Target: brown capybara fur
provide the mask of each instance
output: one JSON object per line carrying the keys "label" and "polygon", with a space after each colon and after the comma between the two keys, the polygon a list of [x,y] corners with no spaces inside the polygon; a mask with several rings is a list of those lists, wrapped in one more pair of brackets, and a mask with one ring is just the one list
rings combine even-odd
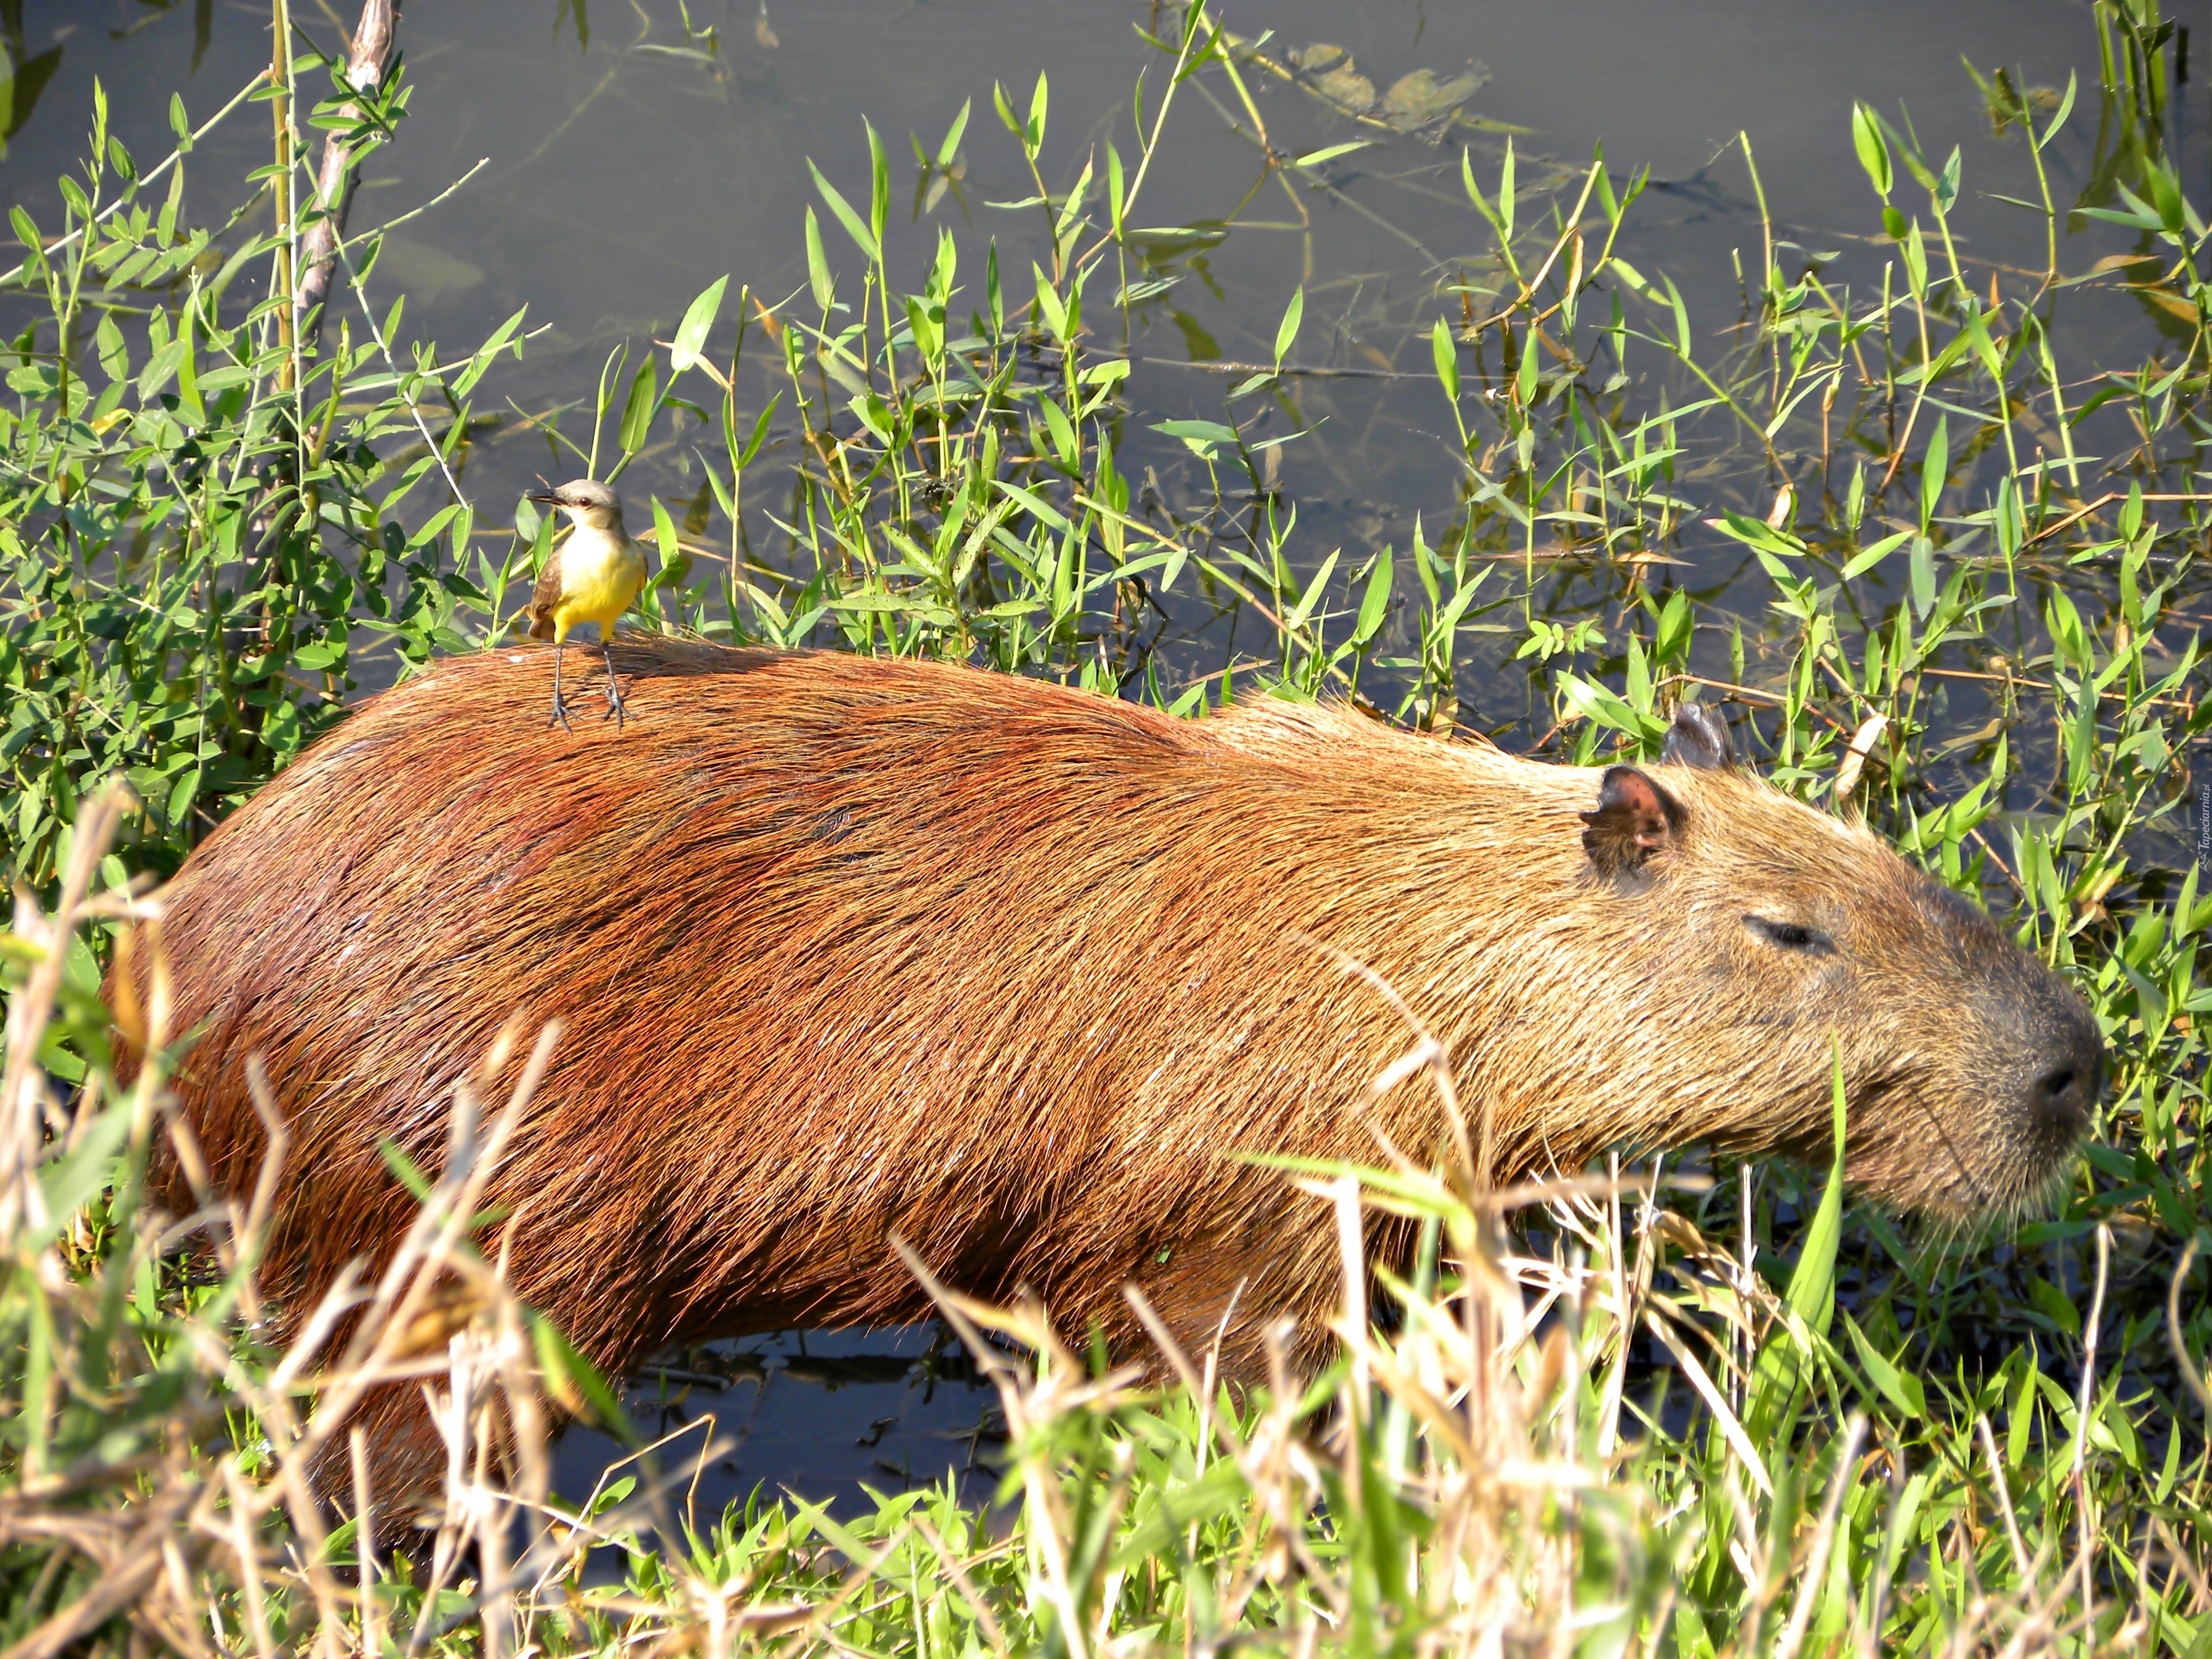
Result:
{"label": "brown capybara fur", "polygon": [[[948,1284],[986,1298],[1031,1286],[1071,1332],[1137,1337],[1121,1287],[1135,1281],[1176,1331],[1202,1347],[1240,1285],[1224,1349],[1249,1366],[1261,1326],[1288,1311],[1316,1345],[1337,1284],[1328,1211],[1243,1152],[1377,1162],[1376,1129],[1417,1158],[1445,1144],[1435,1090],[1416,1077],[1370,1105],[1370,1082],[1410,1045],[1407,1019],[1346,960],[1370,968],[1449,1048],[1462,1099],[1490,1125],[1499,1179],[1578,1166],[1616,1142],[1820,1152],[1831,1135],[1831,1042],[1841,1044],[1853,1176],[1875,1195],[1953,1218],[2017,1204],[2045,1187],[2081,1132],[2100,1083],[2099,1029],[2064,983],[1867,832],[1811,810],[1731,765],[1717,716],[1686,712],[1662,764],[1598,773],[1397,733],[1348,710],[1260,697],[1201,720],[960,666],[620,641],[629,723],[546,728],[550,652],[527,647],[459,659],[373,699],[210,836],[166,892],[177,1029],[201,1028],[176,1086],[217,1184],[250,1190],[266,1144],[243,1078],[258,1052],[291,1135],[265,1280],[299,1310],[352,1258],[387,1253],[415,1207],[378,1152],[382,1137],[438,1168],[453,1092],[516,1010],[565,1032],[487,1201],[501,1206],[513,1283],[600,1365],[619,1370],[671,1341],[773,1327],[911,1321],[928,1304],[885,1240],[899,1232]],[[428,1474],[418,1407],[392,1400],[376,1431],[401,1481]]]}

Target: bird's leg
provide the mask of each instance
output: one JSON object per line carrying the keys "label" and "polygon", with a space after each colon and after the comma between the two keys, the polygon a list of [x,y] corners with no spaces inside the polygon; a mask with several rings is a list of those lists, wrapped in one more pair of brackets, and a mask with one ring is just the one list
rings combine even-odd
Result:
{"label": "bird's leg", "polygon": [[607,690],[608,711],[602,718],[616,718],[619,730],[625,724],[626,707],[622,696],[617,675],[612,663],[609,630],[602,632],[601,640],[603,656],[607,675]]}
{"label": "bird's leg", "polygon": [[557,722],[566,730],[574,730],[569,725],[567,708],[562,696],[561,684],[562,659],[565,648],[565,640],[556,641],[556,651],[552,706],[548,727]]}

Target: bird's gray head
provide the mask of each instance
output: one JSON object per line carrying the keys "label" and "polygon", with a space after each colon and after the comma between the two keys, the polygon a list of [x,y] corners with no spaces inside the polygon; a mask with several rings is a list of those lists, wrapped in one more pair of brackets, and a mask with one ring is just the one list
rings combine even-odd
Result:
{"label": "bird's gray head", "polygon": [[620,525],[622,514],[621,502],[616,492],[603,483],[588,477],[569,481],[549,490],[531,493],[526,499],[560,508],[578,526],[605,529]]}

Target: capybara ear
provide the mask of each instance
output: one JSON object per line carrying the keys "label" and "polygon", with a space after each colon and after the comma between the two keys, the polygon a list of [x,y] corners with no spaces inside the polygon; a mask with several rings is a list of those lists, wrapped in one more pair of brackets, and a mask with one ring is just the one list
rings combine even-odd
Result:
{"label": "capybara ear", "polygon": [[1604,772],[1597,809],[1577,815],[1587,826],[1582,836],[1583,848],[1595,867],[1609,876],[1638,872],[1653,856],[1677,843],[1686,818],[1683,809],[1665,789],[1637,768],[1616,765]]}
{"label": "capybara ear", "polygon": [[1701,769],[1723,769],[1734,766],[1735,758],[1727,722],[1718,711],[1698,702],[1686,702],[1678,706],[1664,743],[1662,757],[1662,763],[1680,763]]}

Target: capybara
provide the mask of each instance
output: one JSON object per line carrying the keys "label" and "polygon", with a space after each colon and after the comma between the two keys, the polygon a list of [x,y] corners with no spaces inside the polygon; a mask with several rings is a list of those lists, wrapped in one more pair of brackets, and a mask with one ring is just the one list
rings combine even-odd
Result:
{"label": "capybara", "polygon": [[[615,1370],[672,1341],[776,1327],[912,1321],[929,1304],[885,1239],[898,1232],[947,1284],[986,1298],[1030,1286],[1069,1331],[1142,1346],[1121,1288],[1133,1280],[1194,1352],[1219,1336],[1229,1365],[1254,1368],[1261,1330],[1287,1311],[1316,1354],[1339,1283],[1328,1209],[1243,1152],[1382,1162],[1377,1136],[1425,1161],[1449,1144],[1436,1090],[1419,1075],[1371,1099],[1373,1080],[1413,1042],[1408,1012],[1448,1047],[1459,1094],[1504,1179],[1578,1167],[1616,1143],[1824,1153],[1832,1133],[1832,1044],[1848,1085],[1850,1172],[1868,1192],[1948,1218],[2016,1206],[2046,1188],[2082,1130],[2100,1086],[2101,1037],[2085,1005],[1969,902],[1914,871],[1874,835],[1796,801],[1735,765],[1719,716],[1686,708],[1659,764],[1598,772],[1397,732],[1352,710],[1260,696],[1197,721],[1028,679],[955,666],[637,639],[619,641],[630,722],[546,728],[551,653],[529,645],[458,659],[370,700],[207,839],[166,892],[178,1028],[200,1027],[176,1086],[217,1184],[249,1191],[267,1145],[244,1079],[258,1052],[291,1136],[264,1281],[298,1310],[351,1258],[388,1252],[415,1208],[378,1149],[388,1136],[425,1169],[441,1165],[452,1097],[516,1010],[565,1031],[488,1200],[508,1210],[504,1247],[518,1293]],[[383,1436],[387,1468],[428,1474],[395,1406]]]}

